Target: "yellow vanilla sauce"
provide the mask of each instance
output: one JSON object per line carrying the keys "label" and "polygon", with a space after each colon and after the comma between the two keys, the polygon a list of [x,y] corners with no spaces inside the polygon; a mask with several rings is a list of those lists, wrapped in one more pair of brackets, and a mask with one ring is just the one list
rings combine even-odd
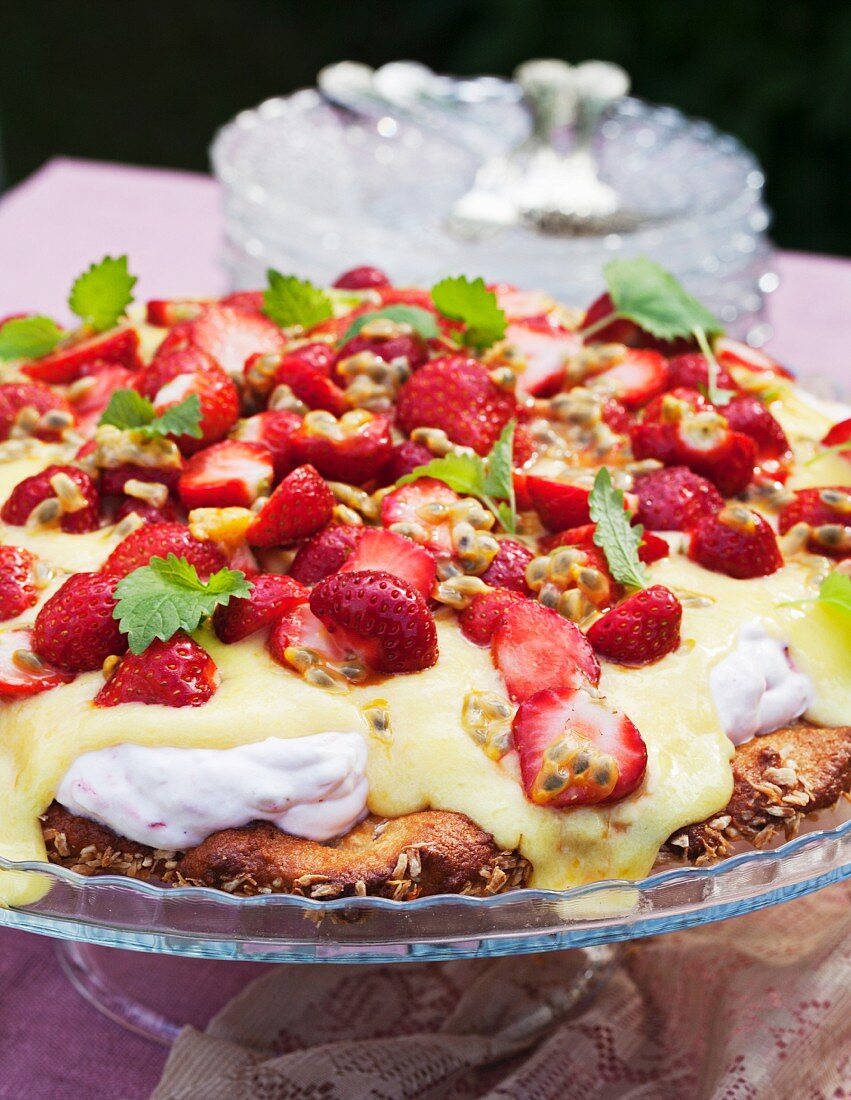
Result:
{"label": "yellow vanilla sauce", "polygon": [[[293,738],[330,730],[362,732],[369,745],[369,808],[378,815],[395,816],[432,807],[466,814],[506,849],[517,848],[533,863],[533,886],[560,889],[604,878],[639,878],[650,872],[662,843],[677,829],[721,811],[731,795],[733,746],[721,728],[709,689],[709,669],[732,650],[742,625],[759,619],[789,644],[793,661],[814,680],[815,702],[807,717],[826,726],[846,724],[851,714],[851,648],[838,614],[824,607],[792,608],[781,605],[813,597],[830,562],[805,554],[772,576],[743,582],[706,570],[679,554],[648,567],[651,582],[669,586],[685,601],[680,649],[652,666],[632,670],[604,662],[600,688],[613,706],[626,712],[640,730],[648,747],[648,771],[640,789],[616,805],[560,810],[534,805],[524,796],[514,753],[498,763],[488,758],[461,725],[463,697],[471,690],[506,692],[487,650],[465,640],[453,616],[438,622],[440,657],[434,668],[335,695],[310,685],[267,655],[263,633],[226,647],[207,629],[196,635],[218,663],[222,683],[203,707],[176,709],[142,703],[95,709],[92,701],[104,682],[100,671],[79,675],[73,682],[20,701],[0,704],[0,854],[12,860],[44,860],[45,854],[38,817],[50,804],[65,772],[79,754],[129,741],[143,745],[224,748],[272,737]],[[112,528],[85,535],[33,534],[20,527],[5,527],[3,541],[27,547],[61,571],[41,597],[46,600],[69,572],[99,569],[117,541]],[[815,452],[815,445],[836,419],[786,387],[783,398],[772,405],[803,460]],[[851,484],[851,462],[828,458],[796,473],[791,484]],[[5,499],[18,480],[56,459],[56,447],[44,446],[41,456],[0,464],[0,499]],[[0,875],[0,904],[26,904],[44,893],[43,883],[28,875]],[[360,708],[378,697],[388,702],[393,736],[386,742],[371,735]],[[33,623],[38,608],[32,608],[3,629]]]}

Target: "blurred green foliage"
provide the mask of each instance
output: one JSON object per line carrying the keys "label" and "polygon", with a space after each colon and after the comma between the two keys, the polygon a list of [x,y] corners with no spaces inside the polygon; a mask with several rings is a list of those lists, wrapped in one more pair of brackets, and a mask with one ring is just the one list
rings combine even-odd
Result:
{"label": "blurred green foliage", "polygon": [[425,0],[361,0],[357,3],[280,0],[149,0],[145,4],[97,0],[7,0],[2,6],[2,63],[0,67],[0,128],[8,183],[16,182],[54,154],[204,170],[208,143],[214,129],[243,107],[312,82],[319,67],[340,59],[358,59],[376,65],[392,59],[416,58],[444,72],[509,74],[518,62],[534,56],[555,56],[574,61],[595,57],[617,61],[631,73],[636,94],[708,118],[753,147],[767,171],[776,240],[785,247],[851,254],[851,210],[846,193],[851,154],[851,3],[827,0]]}

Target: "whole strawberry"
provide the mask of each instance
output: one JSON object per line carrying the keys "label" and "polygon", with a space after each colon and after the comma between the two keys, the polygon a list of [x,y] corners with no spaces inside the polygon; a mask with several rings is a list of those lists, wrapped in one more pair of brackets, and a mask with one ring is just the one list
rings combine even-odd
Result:
{"label": "whole strawberry", "polygon": [[294,470],[277,487],[257,514],[246,532],[246,540],[249,545],[259,547],[279,546],[289,544],[314,534],[330,521],[334,504],[334,497],[324,480],[311,465],[303,465]]}
{"label": "whole strawberry", "polygon": [[152,400],[157,417],[194,394],[200,402],[201,419],[199,427],[201,432],[200,439],[185,433],[174,439],[183,454],[190,455],[224,438],[236,423],[240,411],[239,394],[233,381],[221,370],[215,369],[200,373],[179,375],[160,389]]}
{"label": "whole strawberry", "polygon": [[423,597],[407,582],[388,573],[364,570],[333,575],[317,584],[310,594],[310,609],[332,635],[339,631],[353,644],[364,661],[374,670],[395,673],[413,672],[431,667],[438,660],[438,644],[435,622]]}
{"label": "whole strawberry", "polygon": [[807,547],[813,552],[836,558],[851,557],[851,489],[841,486],[819,487],[798,490],[780,512],[778,519],[779,532],[783,535],[799,523],[806,523],[811,529]]}
{"label": "whole strawberry", "polygon": [[10,701],[28,697],[72,681],[74,675],[57,669],[41,660],[33,651],[32,632],[27,629],[0,630],[0,700]]}
{"label": "whole strawberry", "polygon": [[512,605],[525,598],[520,592],[507,588],[494,588],[490,591],[475,597],[469,606],[459,613],[459,621],[462,633],[469,640],[480,646],[489,646],[496,629],[507,609]]}
{"label": "whole strawberry", "polygon": [[0,621],[4,621],[17,617],[37,602],[37,590],[33,580],[33,572],[37,559],[29,551],[10,545],[0,545]]}
{"label": "whole strawberry", "polygon": [[167,643],[156,639],[139,655],[128,653],[95,698],[95,706],[108,707],[129,703],[136,703],[174,707],[200,706],[208,702],[217,689],[219,678],[217,667],[211,656],[188,635],[178,631]]}
{"label": "whole strawberry", "polygon": [[345,525],[333,525],[325,528],[311,538],[300,547],[290,568],[289,575],[304,585],[312,585],[338,571],[351,553],[364,533],[365,528]]}
{"label": "whole strawberry", "polygon": [[516,413],[515,395],[499,388],[483,365],[473,358],[456,355],[433,360],[419,369],[400,389],[397,400],[397,419],[402,430],[409,434],[417,427],[428,427],[443,430],[453,443],[473,448],[478,454],[485,455],[491,450],[505,425]]}
{"label": "whole strawberry", "polygon": [[741,505],[731,505],[717,515],[704,517],[692,530],[689,557],[705,568],[738,579],[750,579],[772,574],[783,566],[783,560],[774,531],[762,516]]}
{"label": "whole strawberry", "polygon": [[224,557],[214,545],[194,538],[188,528],[179,523],[173,522],[147,525],[138,529],[125,538],[110,555],[103,568],[103,572],[119,578],[148,563],[152,557],[166,558],[169,553],[185,559],[196,568],[201,579],[205,580],[213,573],[224,567],[226,563]]}
{"label": "whole strawberry", "polygon": [[246,598],[235,598],[216,608],[213,617],[213,626],[219,639],[228,644],[236,642],[274,623],[285,613],[306,602],[308,595],[307,589],[289,576],[270,573],[253,576],[250,595]]}
{"label": "whole strawberry", "polygon": [[101,573],[78,573],[70,576],[52,597],[48,599],[37,615],[33,631],[33,647],[38,656],[57,668],[70,672],[91,671],[100,668],[107,656],[124,654],[128,640],[121,632],[117,621],[113,617],[116,601],[113,594],[119,578]]}
{"label": "whole strawberry", "polygon": [[499,543],[500,550],[480,578],[487,584],[496,588],[510,589],[524,595],[530,592],[525,579],[526,569],[534,555],[525,545],[511,538],[500,538]]}
{"label": "whole strawberry", "polygon": [[291,438],[292,457],[301,464],[312,465],[324,478],[361,485],[377,477],[386,463],[392,448],[391,420],[386,416],[371,414],[364,410],[351,410],[335,421],[327,412],[315,411],[306,415],[300,429]]}
{"label": "whole strawberry", "polygon": [[[37,423],[30,433],[38,438],[48,441],[61,439],[63,430],[72,426],[76,418],[71,405],[57,392],[46,385],[35,382],[13,383],[0,383],[0,440],[8,439],[15,425],[21,422],[23,411],[29,409],[36,413]],[[54,414],[54,424],[50,421],[49,412]]]}
{"label": "whole strawberry", "polygon": [[635,489],[639,501],[636,518],[647,530],[689,530],[704,516],[717,514],[724,506],[724,499],[712,482],[684,466],[672,466],[653,471],[638,478]]}
{"label": "whole strawberry", "polygon": [[662,585],[655,585],[635,593],[608,611],[589,628],[587,637],[597,653],[611,661],[624,665],[639,666],[653,663],[679,648],[682,613],[682,606],[672,592]]}
{"label": "whole strawberry", "polygon": [[[15,487],[0,511],[0,519],[11,525],[24,526],[35,508],[50,498],[58,498],[57,516],[61,516],[60,525],[63,532],[75,534],[97,530],[100,524],[99,509],[100,499],[98,489],[91,477],[79,467],[67,465],[51,465],[44,470],[19,482]],[[67,502],[62,498],[70,494]]]}

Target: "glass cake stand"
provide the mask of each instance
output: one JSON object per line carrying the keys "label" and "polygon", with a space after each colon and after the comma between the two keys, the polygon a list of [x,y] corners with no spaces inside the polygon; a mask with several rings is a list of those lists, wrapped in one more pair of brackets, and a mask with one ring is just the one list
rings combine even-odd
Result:
{"label": "glass cake stand", "polygon": [[[584,951],[582,962],[571,961],[574,985],[589,991],[616,955],[612,944],[735,917],[807,894],[851,877],[851,819],[830,828],[808,832],[772,850],[743,852],[708,868],[673,866],[638,882],[606,881],[564,891],[524,889],[488,899],[446,895],[405,902],[368,897],[320,901],[281,895],[243,898],[204,888],[164,888],[118,876],[88,878],[52,864],[0,862],[0,869],[36,875],[43,881],[44,895],[30,904],[0,910],[0,924],[58,938],[61,965],[78,990],[103,1012],[134,1030],[168,1044],[184,1022],[199,1022],[199,999],[206,1014],[259,970],[233,963],[378,963],[446,960],[571,949]],[[189,964],[162,956],[212,960],[200,985],[185,970]],[[197,991],[196,1004],[185,1003],[190,985]]]}

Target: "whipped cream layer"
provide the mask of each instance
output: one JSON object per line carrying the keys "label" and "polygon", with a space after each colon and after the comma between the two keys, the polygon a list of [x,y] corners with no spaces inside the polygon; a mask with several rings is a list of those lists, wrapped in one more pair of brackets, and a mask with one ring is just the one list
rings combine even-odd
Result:
{"label": "whipped cream layer", "polygon": [[710,671],[710,684],[716,708],[726,733],[737,746],[757,736],[766,734],[789,724],[806,712],[814,700],[814,686],[810,678],[795,668],[790,659],[787,645],[770,634],[760,622],[754,622],[741,627],[735,648]]}
{"label": "whipped cream layer", "polygon": [[69,810],[103,824],[120,835],[156,848],[181,850],[196,845],[218,830],[241,826],[255,820],[269,821],[285,832],[321,842],[345,833],[365,816],[368,789],[365,775],[367,748],[359,733],[330,732],[288,740],[274,738],[226,749],[199,749],[133,745],[126,743],[85,753],[75,760],[60,783],[56,799]]}

